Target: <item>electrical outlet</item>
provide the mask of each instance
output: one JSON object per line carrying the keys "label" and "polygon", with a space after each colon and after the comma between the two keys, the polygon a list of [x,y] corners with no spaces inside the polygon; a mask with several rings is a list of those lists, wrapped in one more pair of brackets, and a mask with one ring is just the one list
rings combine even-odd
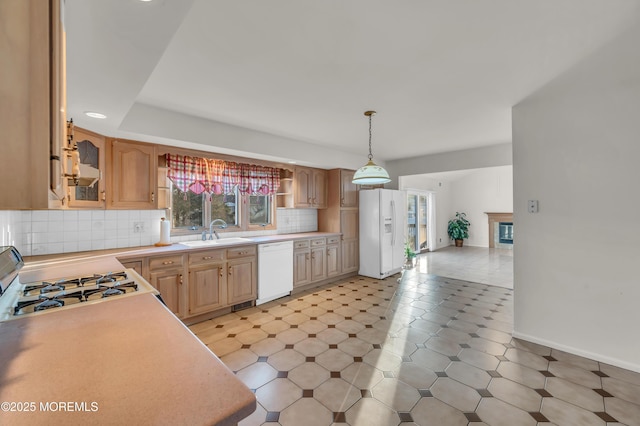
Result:
{"label": "electrical outlet", "polygon": [[144,232],[144,222],[134,222],[134,227],[133,232],[136,233],[140,233]]}
{"label": "electrical outlet", "polygon": [[528,200],[528,212],[531,213],[538,213],[538,200]]}

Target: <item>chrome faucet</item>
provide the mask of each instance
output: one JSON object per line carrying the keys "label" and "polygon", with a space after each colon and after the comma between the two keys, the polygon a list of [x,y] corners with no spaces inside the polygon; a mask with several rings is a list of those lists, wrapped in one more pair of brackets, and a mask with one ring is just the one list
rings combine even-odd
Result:
{"label": "chrome faucet", "polygon": [[227,224],[224,220],[220,219],[215,219],[210,223],[209,230],[209,240],[212,240],[214,234],[216,237],[216,239],[220,239],[220,237],[218,233],[213,229],[214,225],[218,225],[218,229],[223,229],[227,228]]}

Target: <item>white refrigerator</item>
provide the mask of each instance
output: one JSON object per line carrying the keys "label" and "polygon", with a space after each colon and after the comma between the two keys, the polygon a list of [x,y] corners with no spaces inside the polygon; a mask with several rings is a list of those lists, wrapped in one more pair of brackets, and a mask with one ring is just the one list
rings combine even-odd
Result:
{"label": "white refrigerator", "polygon": [[404,253],[406,221],[406,191],[383,189],[374,189],[359,191],[359,212],[360,264],[359,275],[375,278],[384,278],[401,271],[404,261]]}

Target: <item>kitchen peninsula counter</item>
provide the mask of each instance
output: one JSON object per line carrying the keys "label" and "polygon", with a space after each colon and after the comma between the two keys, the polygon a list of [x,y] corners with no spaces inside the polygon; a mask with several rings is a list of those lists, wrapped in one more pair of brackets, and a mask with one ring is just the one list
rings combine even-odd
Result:
{"label": "kitchen peninsula counter", "polygon": [[[256,406],[255,395],[205,346],[150,293],[99,304],[51,312],[0,323],[0,402],[14,402],[23,412],[0,411],[0,424],[22,425],[117,424],[157,425],[161,424],[220,425],[235,424],[253,412]],[[24,403],[33,403],[25,409]]]}

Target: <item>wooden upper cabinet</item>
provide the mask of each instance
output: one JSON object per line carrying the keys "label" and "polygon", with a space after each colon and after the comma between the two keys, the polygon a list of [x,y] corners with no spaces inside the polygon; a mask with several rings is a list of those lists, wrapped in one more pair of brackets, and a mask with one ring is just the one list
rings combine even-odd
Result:
{"label": "wooden upper cabinet", "polygon": [[299,208],[326,208],[327,204],[327,176],[326,171],[320,169],[316,169],[301,167],[296,167],[294,171],[294,207]]}
{"label": "wooden upper cabinet", "polygon": [[111,140],[110,142],[108,177],[109,186],[107,188],[107,207],[115,209],[155,209],[157,205],[157,162],[156,149],[154,145],[136,143],[131,141]]}
{"label": "wooden upper cabinet", "polygon": [[340,207],[348,208],[351,207],[358,207],[358,194],[357,185],[352,183],[355,172],[351,170],[340,169]]}
{"label": "wooden upper cabinet", "polygon": [[[68,185],[67,189],[68,197],[68,206],[74,208],[78,207],[95,208],[104,208],[105,204],[105,186],[104,177],[106,150],[105,137],[96,133],[81,128],[75,127],[74,132],[74,142],[78,148],[80,163],[80,174],[82,185],[76,186],[72,185]],[[93,179],[93,185],[87,184]]]}
{"label": "wooden upper cabinet", "polygon": [[0,209],[41,209],[49,207],[50,155],[60,155],[53,145],[61,146],[64,129],[64,101],[60,87],[64,73],[64,61],[58,56],[64,52],[60,48],[65,39],[58,33],[63,31],[60,19],[59,0],[46,1],[36,0],[0,1],[0,56],[3,60],[0,88],[2,111],[0,115],[0,127],[2,131],[2,155],[6,161],[0,169]]}

